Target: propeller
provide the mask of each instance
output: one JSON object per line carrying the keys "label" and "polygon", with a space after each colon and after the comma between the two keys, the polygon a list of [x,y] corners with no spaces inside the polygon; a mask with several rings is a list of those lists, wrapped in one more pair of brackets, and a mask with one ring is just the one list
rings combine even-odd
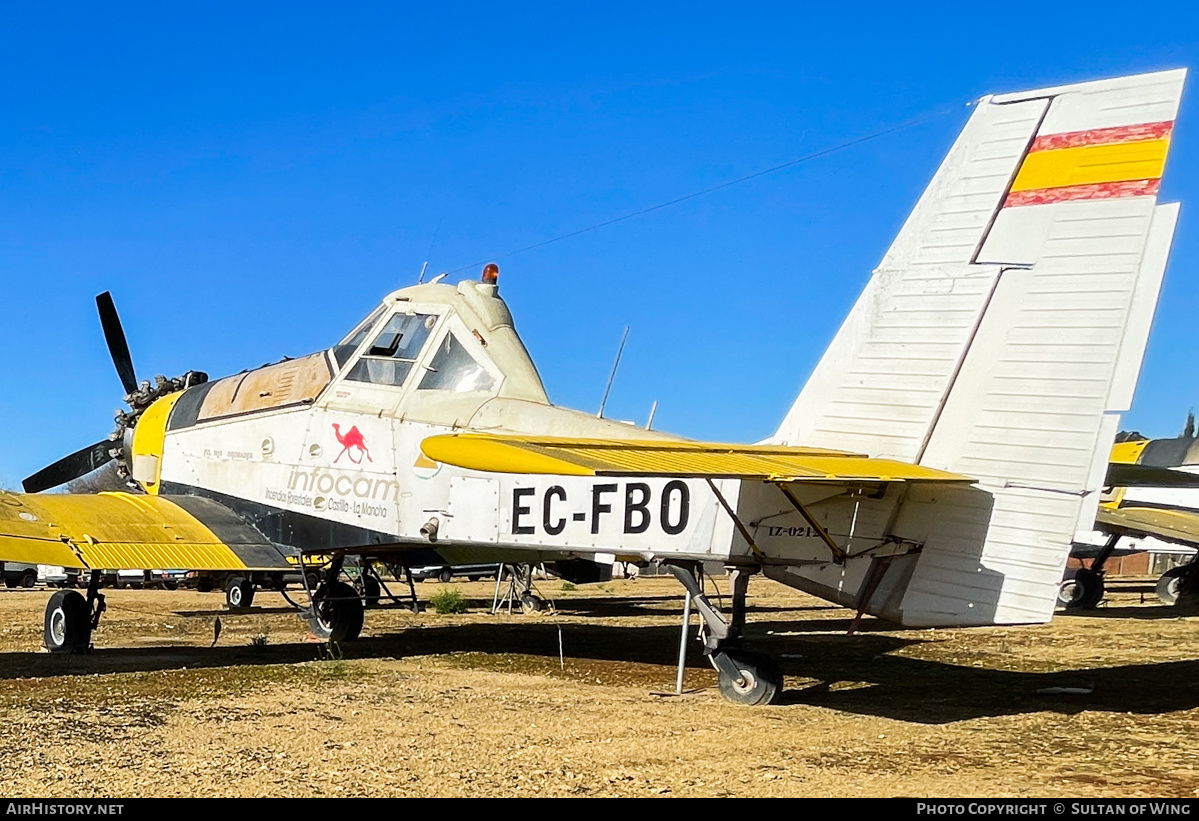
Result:
{"label": "propeller", "polygon": [[118,460],[117,474],[132,485],[129,468],[130,458],[128,450],[132,440],[132,431],[144,410],[160,397],[207,381],[207,374],[195,370],[173,380],[158,375],[153,386],[147,381],[138,383],[126,337],[111,294],[106,291],[95,298],[105,339],[119,378],[125,390],[124,400],[130,407],[130,411],[118,410],[115,414],[116,428],[107,438],[64,457],[23,480],[22,484],[25,492],[36,493],[64,484],[89,473],[113,460]]}
{"label": "propeller", "polygon": [[77,451],[55,462],[22,481],[25,492],[35,493],[61,485],[87,474],[109,462],[119,453],[119,446],[108,438]]}
{"label": "propeller", "polygon": [[106,291],[95,298],[104,335],[118,375],[127,394],[133,394],[139,389],[132,360],[125,335],[110,292]]}

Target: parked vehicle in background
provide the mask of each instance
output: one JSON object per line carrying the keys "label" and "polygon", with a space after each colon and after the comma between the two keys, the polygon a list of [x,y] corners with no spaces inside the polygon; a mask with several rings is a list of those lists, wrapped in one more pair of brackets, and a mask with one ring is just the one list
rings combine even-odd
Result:
{"label": "parked vehicle in background", "polygon": [[0,562],[0,573],[3,577],[5,588],[34,588],[39,582],[50,587],[73,587],[81,574],[78,569],[47,565],[37,565],[14,562]]}
{"label": "parked vehicle in background", "polygon": [[495,577],[499,572],[501,565],[497,563],[487,564],[441,565],[432,565],[411,569],[412,580],[423,581],[434,579],[444,582],[449,582],[455,577],[465,576],[471,581],[477,581],[486,577]]}
{"label": "parked vehicle in background", "polygon": [[18,587],[31,588],[37,584],[37,566],[35,565],[13,562],[4,562],[2,573],[5,587],[12,589]]}

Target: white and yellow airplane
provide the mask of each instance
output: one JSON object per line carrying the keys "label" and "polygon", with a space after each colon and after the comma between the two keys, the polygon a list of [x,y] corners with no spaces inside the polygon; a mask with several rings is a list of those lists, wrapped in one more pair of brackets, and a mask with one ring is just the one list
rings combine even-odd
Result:
{"label": "white and yellow airplane", "polygon": [[1183,561],[1163,572],[1156,583],[1156,595],[1165,605],[1191,599],[1188,604],[1199,603],[1199,495],[1199,444],[1192,415],[1180,437],[1150,440],[1138,435],[1125,435],[1113,446],[1106,490],[1099,507],[1093,531],[1078,534],[1072,555],[1089,563],[1065,574],[1058,602],[1069,609],[1092,609],[1105,597],[1106,562],[1114,556],[1143,552],[1173,554]]}
{"label": "white and yellow airplane", "polygon": [[[1120,413],[1131,403],[1179,208],[1156,201],[1185,72],[1176,70],[983,98],[779,428],[769,440],[751,445],[694,442],[551,405],[488,265],[480,281],[421,284],[392,293],[339,343],[324,351],[213,381],[198,373],[139,387],[111,299],[99,299],[106,334],[131,405],[113,436],[27,479],[28,492],[55,486],[115,458],[146,493],[0,495],[0,559],[98,569],[172,567],[240,572],[283,570],[295,554],[331,556],[308,607],[313,628],[336,641],[353,639],[363,624],[363,602],[340,577],[347,557],[426,564],[471,562],[661,562],[690,590],[707,625],[705,647],[726,698],[749,704],[769,702],[782,686],[782,674],[770,658],[740,647],[748,578],[755,573],[906,626],[1040,623],[1050,620],[1074,531],[1093,522]],[[46,608],[46,645],[55,652],[85,651],[104,605],[94,580],[87,595],[61,590]],[[732,613],[725,616],[704,597],[694,572],[701,562],[723,562],[732,576]]]}

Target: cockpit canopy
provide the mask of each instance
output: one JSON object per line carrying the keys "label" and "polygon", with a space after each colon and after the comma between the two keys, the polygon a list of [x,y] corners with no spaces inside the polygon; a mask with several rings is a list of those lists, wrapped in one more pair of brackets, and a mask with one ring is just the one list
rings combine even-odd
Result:
{"label": "cockpit canopy", "polygon": [[547,402],[544,389],[527,352],[513,328],[510,312],[496,293],[495,284],[466,281],[455,287],[439,284],[418,285],[392,293],[331,351],[343,384],[350,389],[351,383],[421,394],[433,392],[502,396]]}
{"label": "cockpit canopy", "polygon": [[[404,385],[430,342],[441,316],[435,313],[408,312],[402,305],[381,322],[386,305],[382,305],[333,350],[338,366],[343,368],[361,346],[362,352],[346,374],[345,380],[400,387]],[[460,337],[459,330],[451,326],[439,339],[423,367],[416,390],[446,390],[456,392],[491,392],[499,382]],[[371,344],[362,347],[369,335]]]}
{"label": "cockpit canopy", "polygon": [[499,397],[549,404],[539,377],[512,324],[511,315],[492,284],[466,281],[456,287],[440,284],[417,285],[392,293],[331,350],[251,370],[190,389],[180,399],[169,423],[170,430],[228,417],[315,403],[320,406],[454,424],[463,422],[488,400]]}

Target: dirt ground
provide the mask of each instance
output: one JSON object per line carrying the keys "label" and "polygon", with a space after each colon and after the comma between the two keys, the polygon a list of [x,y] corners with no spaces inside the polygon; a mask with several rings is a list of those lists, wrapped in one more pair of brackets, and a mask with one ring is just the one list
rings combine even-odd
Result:
{"label": "dirt ground", "polygon": [[[750,583],[749,643],[780,658],[787,685],[779,705],[748,709],[723,702],[694,641],[682,697],[673,694],[682,597],[672,579],[644,578],[570,590],[556,579],[538,584],[555,611],[527,616],[489,614],[493,582],[449,584],[472,598],[471,612],[455,615],[368,610],[365,634],[334,659],[276,594],[261,593],[247,612],[228,613],[221,593],[107,590],[109,608],[91,656],[60,657],[40,651],[45,591],[0,591],[0,770],[9,796],[52,797],[233,796],[1124,796],[1199,797],[1199,619],[1156,604],[1150,582],[1114,584],[1106,607],[1086,615],[1060,615],[1048,626],[900,632],[867,617],[857,635],[846,636],[852,613],[759,578]],[[422,583],[417,590],[425,600],[444,585]],[[224,629],[212,647],[216,618]]]}

